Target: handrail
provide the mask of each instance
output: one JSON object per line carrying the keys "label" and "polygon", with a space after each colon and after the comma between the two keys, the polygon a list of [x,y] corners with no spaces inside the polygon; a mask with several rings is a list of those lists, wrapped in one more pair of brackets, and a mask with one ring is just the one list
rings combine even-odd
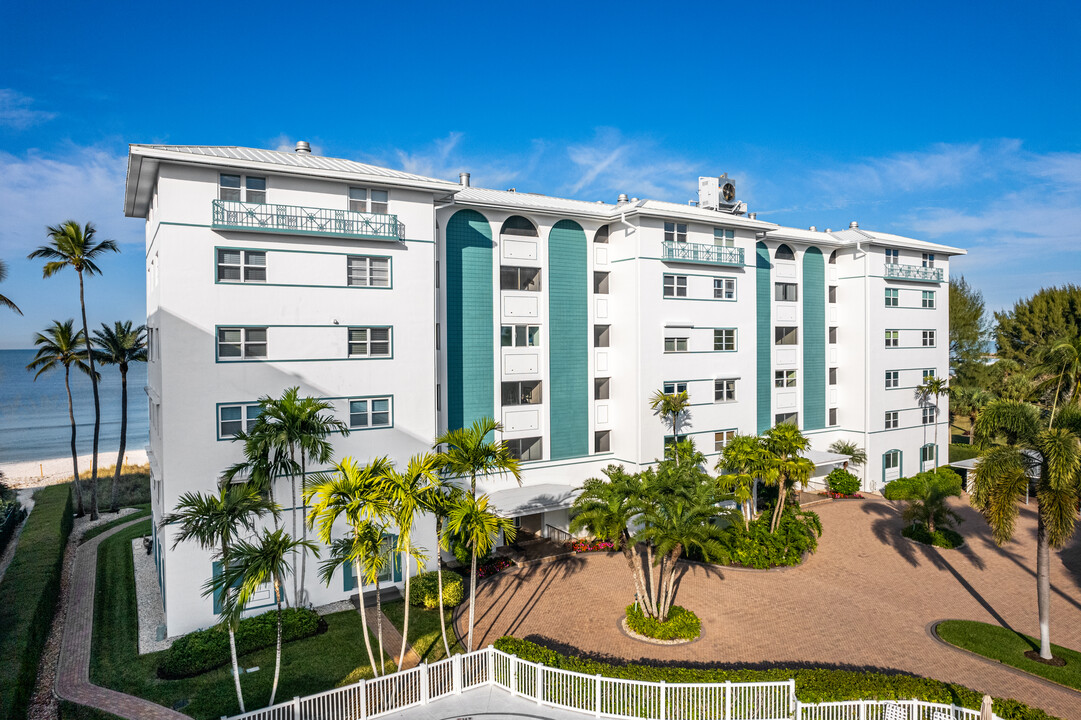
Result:
{"label": "handrail", "polygon": [[235,201],[212,200],[212,227],[221,229],[299,234],[311,234],[384,240],[398,240],[404,238],[405,228],[396,215],[357,212],[348,210],[275,204],[250,203]]}
{"label": "handrail", "polygon": [[699,263],[740,266],[744,265],[744,250],[741,248],[673,241],[662,241],[663,252],[661,259]]}
{"label": "handrail", "polygon": [[944,277],[944,272],[943,268],[926,267],[920,266],[896,263],[884,263],[884,277],[890,278],[914,280],[932,282],[942,282]]}
{"label": "handrail", "polygon": [[574,536],[569,533],[569,532],[548,524],[546,524],[546,535],[549,539],[561,544],[568,544],[574,541]]}

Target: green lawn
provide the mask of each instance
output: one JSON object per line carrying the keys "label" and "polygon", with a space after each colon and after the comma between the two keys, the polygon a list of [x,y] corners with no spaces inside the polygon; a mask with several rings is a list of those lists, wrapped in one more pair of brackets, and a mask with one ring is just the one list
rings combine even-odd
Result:
{"label": "green lawn", "polygon": [[944,640],[956,646],[1027,672],[1081,691],[1081,653],[1067,648],[1052,644],[1053,656],[1066,660],[1066,666],[1056,667],[1031,660],[1024,656],[1024,652],[1040,648],[1038,640],[999,626],[975,621],[949,620],[936,625],[936,632]]}
{"label": "green lawn", "polygon": [[[80,544],[84,543],[100,534],[109,530],[118,525],[120,525],[142,517],[147,517],[151,513],[149,504],[145,504],[135,506],[136,512],[123,516],[111,521],[87,530],[80,540]],[[106,514],[107,511],[101,514]]]}
{"label": "green lawn", "polygon": [[[438,612],[434,609],[429,610],[422,607],[410,607],[410,627],[408,641],[422,661],[430,663],[443,659],[446,655],[441,635]],[[383,605],[384,613],[401,633],[404,617],[404,601],[400,601]],[[460,654],[465,651],[458,643],[454,632],[452,620],[453,609],[444,609],[448,641],[452,654]]]}
{"label": "green lawn", "polygon": [[[229,666],[181,680],[160,680],[156,675],[159,653],[138,656],[137,648],[138,626],[134,586],[131,541],[149,532],[150,521],[146,520],[107,539],[99,546],[94,640],[90,674],[93,682],[170,707],[187,702],[181,711],[195,718],[213,719],[239,712]],[[358,613],[348,611],[327,616],[328,631],[324,634],[285,644],[277,700],[281,701],[326,690],[371,676]],[[240,657],[241,668],[259,667],[259,671],[241,676],[247,710],[251,710],[267,704],[272,683],[275,651],[272,647]]]}

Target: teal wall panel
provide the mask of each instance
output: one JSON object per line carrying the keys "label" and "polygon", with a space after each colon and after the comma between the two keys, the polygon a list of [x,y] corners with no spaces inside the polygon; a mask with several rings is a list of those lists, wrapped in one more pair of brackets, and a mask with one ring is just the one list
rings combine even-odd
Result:
{"label": "teal wall panel", "polygon": [[803,255],[803,429],[816,430],[826,427],[826,328],[825,305],[825,271],[823,255],[817,247],[809,247]]}
{"label": "teal wall panel", "polygon": [[493,252],[492,231],[484,216],[474,210],[461,210],[451,217],[446,226],[446,314],[447,399],[448,429],[464,428],[481,417],[494,416],[494,373]]}
{"label": "teal wall panel", "polygon": [[771,266],[768,248],[761,242],[757,242],[756,247],[756,342],[757,362],[756,369],[757,421],[757,432],[760,434],[772,427],[771,357],[773,344],[771,314],[772,293],[771,278]]}
{"label": "teal wall panel", "polygon": [[548,275],[549,317],[549,356],[550,458],[555,460],[589,455],[591,445],[588,430],[589,389],[588,360],[590,333],[588,318],[588,246],[584,230],[574,221],[562,220],[554,225],[549,235],[549,268]]}

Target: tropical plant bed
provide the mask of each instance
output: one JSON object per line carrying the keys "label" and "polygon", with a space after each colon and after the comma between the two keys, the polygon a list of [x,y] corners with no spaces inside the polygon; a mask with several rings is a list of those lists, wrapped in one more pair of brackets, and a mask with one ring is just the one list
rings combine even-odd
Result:
{"label": "tropical plant bed", "polygon": [[1038,653],[1039,643],[1037,639],[997,625],[973,621],[957,620],[946,620],[937,624],[934,629],[938,637],[949,644],[1028,673],[1077,690],[1081,690],[1081,652],[1051,644],[1052,655],[1058,662],[1054,663],[1040,659]]}
{"label": "tropical plant bed", "polygon": [[827,491],[823,491],[818,493],[819,496],[827,497],[833,499],[864,499],[864,496],[860,493],[856,492],[856,493],[849,494]]}
{"label": "tropical plant bed", "polygon": [[601,540],[576,540],[570,543],[571,550],[576,553],[595,552],[615,552],[614,542]]}
{"label": "tropical plant bed", "polygon": [[628,605],[622,627],[631,635],[647,642],[663,644],[682,644],[694,641],[701,636],[701,621],[693,612],[679,606],[672,605],[669,609],[667,620],[663,622],[646,615],[637,604]]}
{"label": "tropical plant bed", "polygon": [[937,528],[933,534],[923,525],[908,525],[900,531],[904,537],[918,543],[945,549],[955,549],[964,544],[964,538],[958,533],[947,528]]}
{"label": "tropical plant bed", "polygon": [[480,579],[492,576],[509,567],[515,565],[512,561],[506,558],[495,558],[478,564],[477,573],[477,578]]}
{"label": "tropical plant bed", "polygon": [[731,525],[725,528],[719,542],[723,553],[708,559],[693,551],[688,551],[687,558],[727,567],[761,570],[800,565],[809,554],[816,550],[822,531],[821,521],[816,513],[789,505],[785,509],[775,533],[769,530],[772,510],[765,511],[745,528],[741,525]]}

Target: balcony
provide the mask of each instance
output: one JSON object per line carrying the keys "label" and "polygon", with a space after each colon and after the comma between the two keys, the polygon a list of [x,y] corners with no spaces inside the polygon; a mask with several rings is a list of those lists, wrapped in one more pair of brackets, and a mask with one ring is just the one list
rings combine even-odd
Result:
{"label": "balcony", "polygon": [[927,267],[894,263],[886,263],[884,266],[884,277],[888,279],[898,279],[940,283],[943,281],[944,273],[942,268]]}
{"label": "balcony", "polygon": [[399,222],[396,215],[363,213],[346,210],[285,205],[248,203],[233,201],[212,200],[212,228],[223,230],[264,232],[391,241],[404,239],[404,225]]}
{"label": "balcony", "polygon": [[663,259],[672,261],[718,265],[739,266],[744,265],[744,253],[743,248],[727,247],[705,244],[671,241],[663,241]]}

